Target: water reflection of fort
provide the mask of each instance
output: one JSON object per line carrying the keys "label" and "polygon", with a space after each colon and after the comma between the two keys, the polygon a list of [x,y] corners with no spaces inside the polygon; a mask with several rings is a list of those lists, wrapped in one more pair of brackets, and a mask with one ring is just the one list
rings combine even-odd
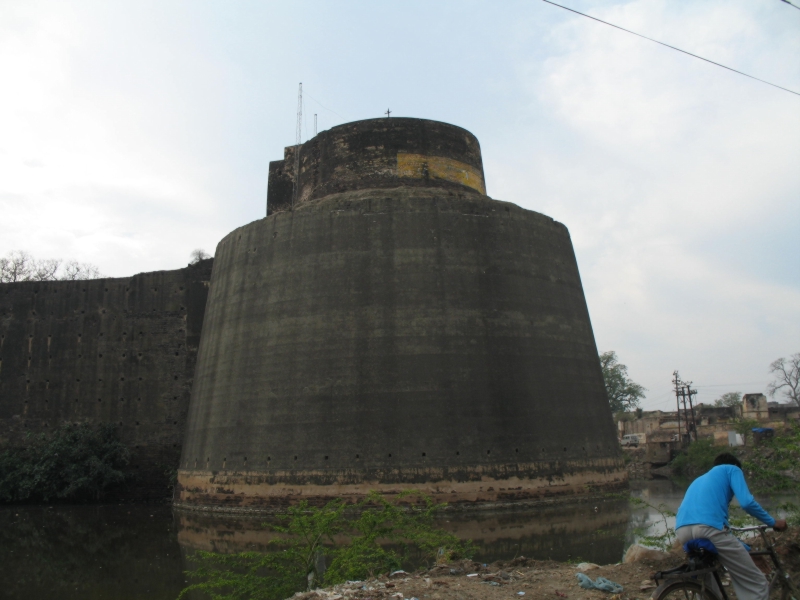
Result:
{"label": "water reflection of fort", "polygon": [[[512,558],[518,555],[539,559],[569,560],[578,558],[602,564],[617,562],[622,557],[625,534],[630,515],[630,508],[625,500],[601,500],[567,504],[561,503],[522,509],[491,512],[444,512],[437,520],[438,526],[462,538],[473,540],[479,549],[476,559],[486,561]],[[176,511],[175,516],[178,527],[178,540],[184,554],[199,550],[227,553],[247,551],[269,551],[269,541],[279,537],[265,525],[270,517],[227,515],[189,511]]]}

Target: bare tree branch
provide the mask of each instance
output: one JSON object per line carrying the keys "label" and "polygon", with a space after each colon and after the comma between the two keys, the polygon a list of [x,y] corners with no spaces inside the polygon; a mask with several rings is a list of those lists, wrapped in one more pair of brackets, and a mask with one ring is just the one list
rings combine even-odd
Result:
{"label": "bare tree branch", "polygon": [[795,405],[800,406],[800,352],[791,356],[788,360],[784,358],[780,358],[771,363],[770,370],[774,377],[773,381],[768,385],[768,393],[772,398],[779,391]]}
{"label": "bare tree branch", "polygon": [[89,263],[79,263],[74,260],[70,260],[65,264],[63,273],[60,278],[63,280],[79,280],[96,279],[102,277],[99,270],[96,266]]}
{"label": "bare tree branch", "polygon": [[80,263],[74,260],[66,261],[63,272],[58,271],[62,263],[62,259],[47,259],[37,260],[25,251],[12,251],[5,257],[0,258],[0,283],[5,283],[25,281],[43,281],[93,279],[102,277],[97,266],[87,263]]}
{"label": "bare tree branch", "polygon": [[31,266],[33,259],[29,254],[23,251],[11,251],[7,257],[0,259],[0,282],[11,282],[26,281],[30,280]]}
{"label": "bare tree branch", "polygon": [[57,259],[44,259],[42,260],[36,260],[32,261],[31,266],[30,280],[35,281],[51,281],[59,279],[56,274],[60,265],[61,261]]}

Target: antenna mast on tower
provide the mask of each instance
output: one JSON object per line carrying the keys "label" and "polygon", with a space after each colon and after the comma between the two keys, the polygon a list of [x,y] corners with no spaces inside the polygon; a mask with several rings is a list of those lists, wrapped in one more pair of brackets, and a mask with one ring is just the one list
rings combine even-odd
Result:
{"label": "antenna mast on tower", "polygon": [[292,211],[297,196],[299,184],[300,151],[302,140],[302,83],[300,81],[298,95],[297,114],[296,135],[295,158],[294,181],[294,188],[292,198]]}
{"label": "antenna mast on tower", "polygon": [[296,137],[296,145],[300,145],[302,141],[301,137],[302,135],[301,127],[302,125],[302,82],[299,85],[298,97],[297,112]]}

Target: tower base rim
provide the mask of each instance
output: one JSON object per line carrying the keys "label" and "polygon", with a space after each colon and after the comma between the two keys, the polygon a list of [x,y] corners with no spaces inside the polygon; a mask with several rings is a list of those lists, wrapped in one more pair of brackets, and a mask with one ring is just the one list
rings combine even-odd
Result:
{"label": "tower base rim", "polygon": [[270,482],[270,475],[239,472],[219,472],[179,470],[173,506],[180,509],[235,513],[278,513],[302,501],[317,507],[337,498],[354,505],[373,491],[389,499],[409,490],[420,492],[437,502],[458,508],[497,508],[528,505],[616,491],[627,487],[628,473],[621,461],[614,461],[600,469],[582,469],[567,473],[537,477],[511,477],[500,479],[481,474],[467,481],[447,479],[429,482],[396,482],[368,481],[323,485],[310,483]]}

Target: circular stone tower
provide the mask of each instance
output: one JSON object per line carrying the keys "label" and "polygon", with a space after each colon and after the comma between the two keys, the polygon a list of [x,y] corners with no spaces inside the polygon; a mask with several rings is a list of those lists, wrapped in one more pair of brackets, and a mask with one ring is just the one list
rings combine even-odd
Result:
{"label": "circular stone tower", "polygon": [[348,123],[323,132],[299,147],[286,148],[284,160],[271,163],[267,217],[231,232],[217,247],[196,369],[176,494],[177,505],[271,510],[305,498],[317,503],[331,497],[360,498],[372,489],[387,494],[415,488],[448,502],[514,502],[622,485],[626,481],[574,252],[566,227],[546,216],[486,197],[479,141],[463,128],[428,120],[393,118]]}

